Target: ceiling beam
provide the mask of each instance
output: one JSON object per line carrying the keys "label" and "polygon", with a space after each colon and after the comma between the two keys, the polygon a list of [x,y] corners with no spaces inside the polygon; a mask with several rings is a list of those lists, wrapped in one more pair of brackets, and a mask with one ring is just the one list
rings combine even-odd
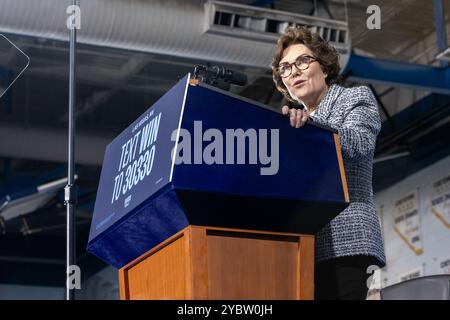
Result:
{"label": "ceiling beam", "polygon": [[346,68],[343,73],[349,75],[349,80],[359,81],[365,83],[375,83],[399,87],[403,87],[450,95],[450,68],[440,68],[418,64],[408,63],[384,59],[370,58],[352,54]]}

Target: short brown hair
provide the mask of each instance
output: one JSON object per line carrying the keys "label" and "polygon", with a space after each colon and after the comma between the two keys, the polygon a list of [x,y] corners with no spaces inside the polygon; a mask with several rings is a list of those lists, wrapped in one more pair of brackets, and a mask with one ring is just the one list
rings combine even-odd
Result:
{"label": "short brown hair", "polygon": [[311,32],[307,27],[290,27],[285,30],[283,35],[278,39],[275,50],[275,54],[272,61],[272,65],[273,79],[277,88],[288,100],[292,101],[292,98],[286,88],[282,81],[282,79],[277,70],[284,51],[285,49],[294,44],[303,44],[310,49],[321,66],[323,72],[327,74],[326,83],[329,86],[340,81],[339,72],[340,72],[339,55],[336,49],[326,41],[321,38],[319,34]]}

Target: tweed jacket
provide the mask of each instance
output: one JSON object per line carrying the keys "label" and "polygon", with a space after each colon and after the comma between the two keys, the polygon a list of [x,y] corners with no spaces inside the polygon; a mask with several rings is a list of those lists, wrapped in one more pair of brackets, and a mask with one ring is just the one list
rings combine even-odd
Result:
{"label": "tweed jacket", "polygon": [[375,257],[379,262],[380,267],[385,265],[384,247],[378,218],[373,203],[372,177],[373,159],[377,136],[380,130],[381,124],[376,100],[369,88],[364,86],[347,88],[337,85],[331,85],[325,96],[316,109],[315,114],[310,116],[311,120],[337,130],[340,140],[343,159],[350,201],[349,206],[336,217],[332,221],[316,234],[316,262],[344,256],[363,255]]}

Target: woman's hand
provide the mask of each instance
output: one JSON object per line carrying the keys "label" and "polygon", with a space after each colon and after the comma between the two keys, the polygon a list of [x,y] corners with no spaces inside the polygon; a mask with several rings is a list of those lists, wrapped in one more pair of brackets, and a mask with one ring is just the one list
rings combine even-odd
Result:
{"label": "woman's hand", "polygon": [[306,123],[309,116],[308,112],[305,110],[297,109],[293,108],[289,109],[290,108],[286,105],[282,107],[282,114],[286,116],[289,116],[291,126],[296,128],[300,128],[301,127]]}

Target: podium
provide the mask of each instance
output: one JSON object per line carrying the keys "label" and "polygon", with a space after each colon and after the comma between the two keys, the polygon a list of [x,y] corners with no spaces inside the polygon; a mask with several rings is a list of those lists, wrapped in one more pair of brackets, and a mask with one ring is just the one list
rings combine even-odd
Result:
{"label": "podium", "polygon": [[[313,279],[314,269],[314,236],[304,235],[209,227],[189,226],[123,268],[119,272],[121,299],[158,299],[162,298],[183,299],[314,299]],[[162,277],[160,270],[165,271]]]}
{"label": "podium", "polygon": [[189,73],[108,145],[105,153],[88,243],[88,251],[119,270],[120,293],[121,299],[314,299],[314,234],[344,209],[349,201],[338,135],[331,130],[310,122],[301,129],[291,128],[288,120],[277,111],[267,106],[206,85],[192,83]]}

